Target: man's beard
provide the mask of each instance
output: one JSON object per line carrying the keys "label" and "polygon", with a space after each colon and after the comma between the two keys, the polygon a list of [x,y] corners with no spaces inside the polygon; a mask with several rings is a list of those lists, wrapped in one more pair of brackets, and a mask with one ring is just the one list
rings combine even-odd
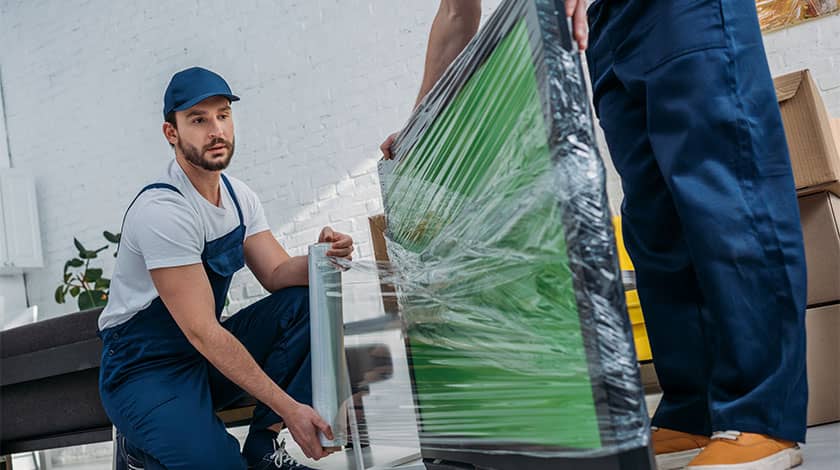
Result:
{"label": "man's beard", "polygon": [[[194,165],[209,171],[220,171],[227,168],[232,158],[235,148],[235,140],[227,141],[221,138],[216,138],[209,144],[200,150],[196,147],[189,144],[183,143],[179,140],[177,144],[187,161]],[[220,144],[224,144],[228,150],[227,157],[215,158],[211,160],[203,158],[204,154],[211,148]]]}

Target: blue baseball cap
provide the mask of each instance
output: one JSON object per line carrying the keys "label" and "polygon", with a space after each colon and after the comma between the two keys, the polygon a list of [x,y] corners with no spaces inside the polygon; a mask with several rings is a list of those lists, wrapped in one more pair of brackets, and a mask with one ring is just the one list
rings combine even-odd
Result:
{"label": "blue baseball cap", "polygon": [[232,102],[241,99],[233,94],[229,86],[221,76],[209,70],[199,67],[192,67],[176,73],[171,79],[165,91],[163,113],[165,118],[170,112],[185,110],[206,99],[213,96],[224,96]]}

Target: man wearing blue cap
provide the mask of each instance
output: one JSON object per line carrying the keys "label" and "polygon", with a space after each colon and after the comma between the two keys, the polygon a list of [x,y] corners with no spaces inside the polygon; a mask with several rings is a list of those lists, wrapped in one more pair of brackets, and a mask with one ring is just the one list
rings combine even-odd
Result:
{"label": "man wearing blue cap", "polygon": [[[587,10],[585,0],[556,1],[572,19],[572,34],[581,50],[586,49],[595,108],[625,192],[622,207],[624,240],[636,268],[637,283],[663,397],[653,419],[652,441],[660,470],[787,470],[803,462],[797,443],[805,440],[807,393],[804,326],[806,275],[802,234],[787,145],[753,0],[593,0]],[[432,27],[418,104],[477,31],[481,12],[481,0],[442,0]],[[394,134],[380,146],[386,159],[390,158]]]}
{"label": "man wearing blue cap", "polygon": [[[290,257],[271,234],[258,196],[242,182],[222,173],[234,154],[234,133],[231,103],[239,100],[219,75],[196,66],[173,75],[165,94],[163,134],[176,153],[163,176],[139,192],[125,214],[121,241],[108,302],[99,319],[100,335],[104,343],[100,377],[100,392],[104,408],[119,431],[119,459],[132,468],[161,469],[266,469],[303,470],[308,468],[294,461],[276,441],[278,431],[285,425],[308,457],[318,459],[327,455],[318,438],[319,430],[331,438],[331,429],[311,407],[310,343],[307,290],[308,278],[306,257]],[[233,274],[246,264],[271,295],[219,322]],[[236,441],[213,412],[239,399],[246,391],[259,400],[242,454]],[[324,227],[318,241],[333,243],[328,255],[349,258],[354,247],[351,237]]]}

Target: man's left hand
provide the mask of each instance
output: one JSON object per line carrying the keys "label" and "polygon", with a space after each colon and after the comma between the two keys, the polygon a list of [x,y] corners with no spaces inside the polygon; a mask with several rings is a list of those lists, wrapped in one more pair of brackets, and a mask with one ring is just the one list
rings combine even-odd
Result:
{"label": "man's left hand", "polygon": [[352,253],[354,249],[352,239],[349,235],[334,231],[331,227],[324,227],[319,236],[319,243],[327,242],[331,244],[330,250],[327,251],[326,255],[331,257],[352,259]]}

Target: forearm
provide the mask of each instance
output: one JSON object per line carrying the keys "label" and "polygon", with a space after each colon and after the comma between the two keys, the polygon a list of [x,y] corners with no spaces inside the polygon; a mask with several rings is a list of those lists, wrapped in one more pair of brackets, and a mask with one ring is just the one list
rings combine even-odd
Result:
{"label": "forearm", "polygon": [[440,78],[446,69],[470,41],[477,31],[480,19],[480,1],[454,0],[452,1],[443,1],[432,24],[426,56],[424,74],[419,93],[415,103],[415,108]]}
{"label": "forearm", "polygon": [[218,323],[216,318],[213,291],[202,265],[197,263],[191,265],[152,269],[150,274],[161,299],[175,321],[190,343],[215,367],[226,377],[260,401],[285,418],[288,413],[293,413],[302,407],[267,376],[240,341]]}
{"label": "forearm", "polygon": [[309,284],[308,271],[308,256],[297,256],[289,258],[275,267],[271,274],[270,279],[266,288],[271,292],[294,286],[306,286]]}
{"label": "forearm", "polygon": [[266,375],[243,345],[229,332],[217,324],[198,334],[189,335],[189,340],[204,357],[226,377],[281,416],[286,415],[297,403]]}

